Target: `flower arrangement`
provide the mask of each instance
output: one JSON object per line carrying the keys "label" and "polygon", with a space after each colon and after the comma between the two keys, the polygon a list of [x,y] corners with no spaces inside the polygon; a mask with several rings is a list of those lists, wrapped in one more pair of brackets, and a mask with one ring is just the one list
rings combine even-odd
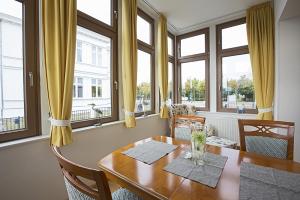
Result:
{"label": "flower arrangement", "polygon": [[199,130],[193,129],[192,134],[191,140],[192,148],[192,159],[193,159],[195,164],[198,165],[203,165],[204,163],[204,158],[206,142],[206,132],[205,130],[197,129]]}

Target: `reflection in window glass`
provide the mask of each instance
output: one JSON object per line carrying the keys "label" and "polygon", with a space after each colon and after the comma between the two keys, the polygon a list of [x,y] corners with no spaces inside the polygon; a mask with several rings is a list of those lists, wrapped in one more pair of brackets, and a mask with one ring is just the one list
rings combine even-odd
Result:
{"label": "reflection in window glass", "polygon": [[174,49],[173,44],[173,39],[169,37],[168,38],[168,55],[173,56],[175,56],[173,54],[174,50],[173,47]]}
{"label": "reflection in window glass", "polygon": [[150,38],[151,32],[151,24],[147,21],[141,17],[139,16],[137,16],[137,37],[139,40],[144,42],[150,45],[151,45],[151,36]]}
{"label": "reflection in window glass", "polygon": [[253,83],[252,72],[249,53],[248,54],[240,55],[227,57],[223,57],[222,62],[223,63],[222,68],[222,104],[224,108],[238,108],[255,109],[256,107],[255,99],[254,94],[254,88]]}
{"label": "reflection in window glass", "polygon": [[206,35],[202,34],[200,35],[199,35],[191,37],[184,39],[181,40],[181,55],[182,57],[185,56],[202,53],[206,52],[205,51],[205,36]]}
{"label": "reflection in window glass", "polygon": [[241,46],[248,45],[246,28],[246,24],[243,24],[239,25],[231,27],[224,29],[222,29],[222,49],[224,49],[236,47]]}
{"label": "reflection in window glass", "polygon": [[137,78],[137,87],[136,102],[135,111],[137,112],[150,111],[151,109],[151,56],[150,54],[140,50],[138,50],[138,57]]}
{"label": "reflection in window glass", "polygon": [[[111,65],[110,61],[111,53],[111,39],[100,34],[78,26],[77,29],[77,40],[81,40],[81,46],[82,62],[76,62],[75,67],[75,71],[74,73],[76,77],[74,80],[73,96],[74,96],[72,108],[72,121],[79,121],[98,117],[99,115],[96,110],[101,110],[104,116],[111,116]],[[101,65],[101,68],[98,66]]]}
{"label": "reflection in window glass", "polygon": [[23,57],[23,44],[22,3],[11,0],[7,0],[5,1],[1,1],[0,12],[0,132],[16,130],[25,128],[26,125],[24,115],[25,117],[24,102],[24,81],[23,76],[24,72]]}
{"label": "reflection in window glass", "polygon": [[111,6],[111,0],[77,0],[77,9],[92,17],[105,23],[109,25],[111,25],[111,11],[112,13]]}
{"label": "reflection in window glass", "polygon": [[194,62],[182,63],[181,66],[181,100],[183,104],[192,104],[196,106],[197,107],[205,107],[205,97],[206,93],[205,88],[205,61],[196,61]]}
{"label": "reflection in window glass", "polygon": [[169,105],[172,104],[173,100],[172,102],[173,98],[173,63],[169,62],[168,63],[168,96],[167,100]]}

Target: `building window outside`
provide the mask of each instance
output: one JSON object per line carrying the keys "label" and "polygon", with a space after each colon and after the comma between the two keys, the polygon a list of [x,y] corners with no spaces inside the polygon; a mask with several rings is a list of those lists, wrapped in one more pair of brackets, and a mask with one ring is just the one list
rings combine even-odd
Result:
{"label": "building window outside", "polygon": [[82,41],[77,40],[76,51],[77,57],[76,55],[77,61],[77,62],[81,63],[82,61]]}
{"label": "building window outside", "polygon": [[185,104],[191,104],[196,106],[197,110],[209,111],[209,30],[210,29],[206,28],[201,30],[196,31],[177,36],[178,56],[178,71],[180,80],[178,80],[178,84],[180,88],[180,93],[178,96],[178,102]]}
{"label": "building window outside", "polygon": [[95,65],[96,65],[96,59],[97,61],[96,54],[97,56],[96,49],[97,49],[95,45],[90,46],[92,47],[92,63],[90,64]]}
{"label": "building window outside", "polygon": [[101,87],[102,82],[101,79],[92,79],[92,87],[91,85],[92,97],[94,98],[98,97],[99,99],[102,95],[102,85]]}
{"label": "building window outside", "polygon": [[252,71],[248,47],[247,34],[246,29],[245,18],[232,21],[217,26],[217,37],[218,41],[217,50],[217,62],[218,66],[217,75],[218,79],[217,104],[218,111],[225,112],[252,113],[256,113],[256,107],[254,91]]}

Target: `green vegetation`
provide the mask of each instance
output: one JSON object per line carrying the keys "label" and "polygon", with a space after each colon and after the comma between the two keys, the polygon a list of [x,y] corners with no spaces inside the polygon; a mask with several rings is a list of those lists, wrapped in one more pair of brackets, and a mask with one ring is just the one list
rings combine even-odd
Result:
{"label": "green vegetation", "polygon": [[188,79],[184,84],[184,86],[182,92],[182,96],[188,98],[188,100],[199,101],[204,101],[205,99],[205,82],[204,80],[200,80],[193,78],[195,79]]}
{"label": "green vegetation", "polygon": [[138,85],[137,86],[137,94],[136,94],[138,99],[141,99],[143,97],[144,100],[149,100],[151,96],[151,87],[150,83],[144,82],[143,82]]}
{"label": "green vegetation", "polygon": [[244,75],[237,80],[235,79],[231,79],[227,81],[227,88],[223,88],[223,101],[227,101],[227,96],[230,95],[236,95],[238,100],[241,101],[245,101],[250,102],[254,101],[254,90],[253,81],[248,78]]}

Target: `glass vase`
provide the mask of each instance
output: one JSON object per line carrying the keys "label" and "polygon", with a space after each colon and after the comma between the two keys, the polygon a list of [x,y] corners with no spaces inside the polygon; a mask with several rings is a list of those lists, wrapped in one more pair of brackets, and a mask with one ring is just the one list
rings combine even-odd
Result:
{"label": "glass vase", "polygon": [[194,126],[192,129],[191,146],[192,156],[192,160],[193,160],[195,165],[204,165],[204,159],[206,148],[206,135],[205,130],[195,128]]}

